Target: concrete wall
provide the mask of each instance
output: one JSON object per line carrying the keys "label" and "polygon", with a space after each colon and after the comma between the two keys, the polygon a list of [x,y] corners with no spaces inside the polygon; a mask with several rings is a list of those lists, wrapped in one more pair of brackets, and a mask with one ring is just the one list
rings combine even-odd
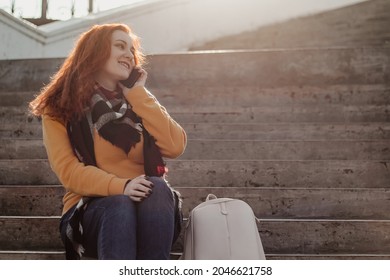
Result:
{"label": "concrete wall", "polygon": [[37,27],[15,18],[0,10],[0,59],[7,59],[51,57],[65,57],[73,46],[75,39],[92,25],[113,22],[122,22],[130,25],[133,29],[142,39],[144,49],[147,54],[185,51],[190,47],[221,37],[255,29],[261,26],[290,19],[292,18],[329,10],[364,1],[360,0],[331,0],[323,1],[301,0],[146,0],[146,1],[83,17],[61,22],[56,22]]}

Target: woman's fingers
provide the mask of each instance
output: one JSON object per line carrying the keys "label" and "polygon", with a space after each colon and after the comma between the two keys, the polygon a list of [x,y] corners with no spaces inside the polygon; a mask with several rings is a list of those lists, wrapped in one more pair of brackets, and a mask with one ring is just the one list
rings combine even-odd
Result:
{"label": "woman's fingers", "polygon": [[138,183],[132,183],[134,184],[129,184],[126,186],[125,193],[127,195],[132,195],[135,193],[139,194],[140,195],[145,194],[143,195],[148,195],[152,193],[152,191],[150,187],[147,187],[142,184]]}
{"label": "woman's fingers", "polygon": [[142,201],[147,198],[148,198],[151,193],[150,190],[151,192],[150,188],[147,192],[136,190],[131,191],[129,197],[134,201]]}
{"label": "woman's fingers", "polygon": [[154,187],[154,184],[146,179],[140,179],[139,183],[145,186],[145,187],[152,188]]}
{"label": "woman's fingers", "polygon": [[147,176],[143,175],[139,176],[133,179],[130,183],[133,182],[141,184],[149,188],[153,188],[154,186],[154,184],[150,181],[149,181]]}
{"label": "woman's fingers", "polygon": [[145,86],[145,85],[147,78],[148,74],[147,73],[144,69],[140,68],[142,69],[139,69],[139,71],[141,74],[141,75],[137,81],[134,85],[134,87],[139,86],[143,86],[141,87]]}
{"label": "woman's fingers", "polygon": [[124,194],[129,196],[133,201],[141,201],[149,196],[152,192],[153,183],[147,180],[144,175],[135,178],[128,183],[124,191]]}

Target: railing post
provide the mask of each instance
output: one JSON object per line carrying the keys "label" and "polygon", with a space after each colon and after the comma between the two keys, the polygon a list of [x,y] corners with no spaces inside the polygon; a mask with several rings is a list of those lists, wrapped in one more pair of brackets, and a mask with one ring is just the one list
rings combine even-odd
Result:
{"label": "railing post", "polygon": [[41,18],[42,19],[47,19],[48,2],[47,0],[42,0]]}
{"label": "railing post", "polygon": [[89,5],[88,12],[89,14],[93,13],[93,0],[89,0]]}

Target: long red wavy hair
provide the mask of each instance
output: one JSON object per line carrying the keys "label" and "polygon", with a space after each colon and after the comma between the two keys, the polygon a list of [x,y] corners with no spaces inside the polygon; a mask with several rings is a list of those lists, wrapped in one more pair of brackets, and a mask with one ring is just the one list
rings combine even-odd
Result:
{"label": "long red wavy hair", "polygon": [[88,106],[93,93],[95,84],[94,75],[97,71],[102,68],[109,57],[111,52],[111,39],[112,33],[116,30],[120,30],[129,34],[133,41],[135,61],[136,65],[142,65],[144,62],[144,56],[140,48],[140,43],[139,39],[126,24],[105,24],[94,26],[89,30],[81,35],[71,53],[66,59],[58,71],[51,79],[50,83],[41,89],[39,94],[29,105],[31,114],[39,117],[46,114],[58,120],[65,122],[69,121],[74,118],[81,118],[84,109]]}

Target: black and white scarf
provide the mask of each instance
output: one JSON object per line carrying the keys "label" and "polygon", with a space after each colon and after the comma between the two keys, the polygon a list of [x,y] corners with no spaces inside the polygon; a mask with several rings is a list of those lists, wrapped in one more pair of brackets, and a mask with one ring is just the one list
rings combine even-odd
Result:
{"label": "black and white scarf", "polygon": [[134,112],[130,104],[126,100],[121,91],[117,91],[111,92],[99,86],[95,86],[95,94],[92,96],[89,114],[91,118],[90,123],[91,127],[97,130],[100,136],[114,145],[122,149],[127,154],[136,143],[140,141],[140,135],[142,131],[141,120]]}

